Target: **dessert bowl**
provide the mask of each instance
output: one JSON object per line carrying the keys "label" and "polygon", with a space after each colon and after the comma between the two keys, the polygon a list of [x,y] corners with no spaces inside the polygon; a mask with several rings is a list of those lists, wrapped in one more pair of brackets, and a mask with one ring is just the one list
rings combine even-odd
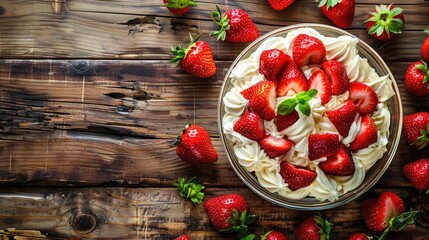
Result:
{"label": "dessert bowl", "polygon": [[[377,182],[389,166],[393,159],[399,143],[401,134],[403,112],[398,88],[393,76],[388,67],[380,56],[371,47],[361,40],[345,31],[331,26],[319,24],[298,24],[281,28],[268,33],[254,41],[241,52],[231,65],[225,76],[219,97],[218,108],[218,126],[223,147],[230,163],[236,173],[241,179],[250,189],[263,198],[271,202],[280,206],[298,210],[319,210],[333,208],[351,201],[363,194]],[[358,55],[378,76],[386,76],[389,80],[389,87],[391,94],[383,103],[390,114],[387,133],[385,137],[387,141],[387,145],[383,146],[385,151],[382,157],[365,169],[364,174],[359,185],[341,193],[333,199],[322,199],[311,196],[306,196],[302,198],[291,198],[269,189],[262,185],[255,174],[240,163],[234,150],[234,143],[230,137],[225,133],[224,118],[226,114],[224,99],[226,94],[233,88],[232,77],[233,72],[242,60],[249,60],[249,58],[262,44],[266,44],[270,39],[278,37],[286,37],[288,33],[304,28],[308,28],[316,31],[325,37],[334,37],[347,36],[353,38]],[[341,58],[343,53],[338,52],[338,57]],[[359,76],[359,68],[356,71]],[[341,51],[348,51],[348,49],[344,49]]]}

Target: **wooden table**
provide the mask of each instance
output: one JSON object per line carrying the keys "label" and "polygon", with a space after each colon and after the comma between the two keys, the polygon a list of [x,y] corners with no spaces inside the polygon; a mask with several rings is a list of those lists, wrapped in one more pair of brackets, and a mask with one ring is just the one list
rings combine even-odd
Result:
{"label": "wooden table", "polygon": [[[226,193],[241,193],[250,201],[251,211],[258,216],[250,231],[259,235],[268,230],[275,229],[291,234],[300,221],[316,212],[295,211],[273,205],[257,196],[244,185],[232,169],[222,148],[217,127],[216,111],[219,91],[225,74],[232,61],[248,45],[217,42],[208,34],[217,28],[210,18],[210,12],[218,3],[221,9],[242,8],[248,12],[263,34],[283,26],[306,22],[331,24],[322,14],[314,0],[298,0],[286,10],[279,12],[272,11],[265,0],[227,1],[198,1],[199,5],[183,17],[174,16],[157,0],[134,1],[70,0],[1,0],[0,6],[0,229],[11,228],[40,231],[41,235],[50,238],[68,238],[172,239],[183,233],[188,233],[192,239],[233,239],[212,230],[202,205],[194,205],[180,197],[172,184],[180,177],[201,177],[206,185],[206,199]],[[429,99],[412,97],[404,91],[404,72],[410,63],[420,58],[420,48],[425,36],[422,30],[429,25],[429,1],[411,0],[397,2],[404,10],[406,21],[405,31],[396,40],[382,44],[369,37],[365,31],[363,21],[376,3],[390,4],[387,0],[357,0],[355,19],[348,31],[362,39],[377,50],[390,67],[400,88],[405,114],[429,110]],[[405,163],[428,155],[428,151],[415,152],[402,140],[393,162],[380,181],[367,193],[353,202],[324,212],[335,225],[333,239],[345,239],[357,230],[372,234],[364,225],[359,209],[361,201],[387,190],[394,191],[407,199],[417,193],[403,175],[401,168]],[[193,34],[204,33],[203,39],[211,45],[218,69],[215,77],[208,79],[198,79],[182,72],[167,61],[172,57],[169,51],[170,45],[187,44],[189,32]],[[170,144],[188,120],[203,126],[207,129],[219,154],[219,161],[212,165],[192,167],[179,159]],[[419,239],[427,234],[412,226],[401,233],[391,234],[392,239]],[[10,229],[7,234],[24,236],[35,232],[29,231],[14,231]]]}

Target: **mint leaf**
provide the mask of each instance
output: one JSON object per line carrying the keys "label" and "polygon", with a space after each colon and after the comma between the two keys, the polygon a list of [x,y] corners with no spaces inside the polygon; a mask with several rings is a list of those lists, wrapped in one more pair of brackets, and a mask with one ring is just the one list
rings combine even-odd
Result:
{"label": "mint leaf", "polygon": [[303,104],[299,103],[298,107],[301,112],[307,116],[309,116],[311,112],[311,108],[308,102],[304,102]]}
{"label": "mint leaf", "polygon": [[298,103],[298,100],[295,98],[289,98],[291,99],[286,99],[279,104],[277,111],[278,114],[283,115],[287,115],[291,113],[294,110]]}

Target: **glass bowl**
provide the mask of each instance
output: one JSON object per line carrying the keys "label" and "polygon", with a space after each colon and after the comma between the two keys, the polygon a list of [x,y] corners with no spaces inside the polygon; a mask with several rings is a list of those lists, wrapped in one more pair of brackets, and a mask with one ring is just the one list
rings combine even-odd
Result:
{"label": "glass bowl", "polygon": [[[298,210],[322,210],[336,207],[351,201],[363,194],[377,182],[389,166],[396,152],[400,139],[402,127],[402,120],[403,112],[398,87],[390,70],[381,57],[367,44],[353,35],[343,30],[331,26],[320,24],[298,24],[281,28],[268,33],[254,41],[241,52],[231,65],[225,76],[218,100],[218,126],[223,147],[230,163],[236,173],[249,188],[258,195],[272,203],[280,206]],[[241,61],[245,59],[262,44],[266,40],[272,37],[285,36],[291,31],[303,27],[309,27],[314,29],[324,36],[331,37],[337,37],[343,35],[347,35],[358,39],[357,47],[359,56],[367,59],[369,64],[376,72],[380,76],[388,75],[392,81],[393,88],[395,95],[386,102],[391,115],[390,124],[390,134],[388,140],[387,151],[371,168],[366,171],[364,180],[357,188],[339,196],[337,200],[333,201],[326,201],[322,202],[313,197],[308,197],[298,200],[291,199],[284,197],[277,193],[273,193],[269,191],[261,185],[255,175],[243,167],[238,161],[233,149],[234,145],[232,141],[227,138],[222,124],[225,113],[225,106],[223,100],[226,93],[229,92],[232,86],[230,76],[232,71],[237,65]]]}

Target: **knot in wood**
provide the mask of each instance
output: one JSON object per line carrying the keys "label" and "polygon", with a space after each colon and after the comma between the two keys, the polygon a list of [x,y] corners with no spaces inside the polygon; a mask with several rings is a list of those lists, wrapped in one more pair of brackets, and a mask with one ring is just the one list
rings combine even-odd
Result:
{"label": "knot in wood", "polygon": [[96,217],[91,214],[87,213],[80,213],[74,217],[72,224],[72,226],[74,230],[75,231],[82,234],[86,234],[92,232],[95,228],[97,224]]}
{"label": "knot in wood", "polygon": [[81,72],[85,72],[89,70],[90,66],[89,61],[85,60],[76,60],[71,63],[72,65],[72,67]]}

